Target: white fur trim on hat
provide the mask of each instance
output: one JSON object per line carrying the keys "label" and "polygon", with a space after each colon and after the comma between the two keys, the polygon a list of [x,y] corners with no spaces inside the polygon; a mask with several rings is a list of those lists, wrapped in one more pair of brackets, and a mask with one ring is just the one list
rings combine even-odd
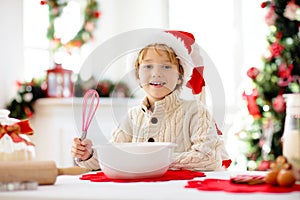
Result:
{"label": "white fur trim on hat", "polygon": [[[193,38],[191,38],[179,31],[167,31],[158,30],[154,32],[153,31],[152,37],[144,38],[138,38],[144,41],[139,42],[141,45],[140,49],[136,49],[139,51],[146,46],[152,44],[164,44],[172,48],[176,54],[179,60],[181,65],[183,66],[185,74],[184,81],[185,83],[190,76],[193,68],[197,66],[201,66],[203,65],[203,61],[199,51],[199,46],[198,46]],[[128,62],[131,67],[135,65],[134,64],[137,58],[139,52],[135,52],[128,56]],[[190,47],[186,47],[185,42],[184,40],[188,40],[191,44],[190,43]],[[193,34],[188,33],[191,35]]]}

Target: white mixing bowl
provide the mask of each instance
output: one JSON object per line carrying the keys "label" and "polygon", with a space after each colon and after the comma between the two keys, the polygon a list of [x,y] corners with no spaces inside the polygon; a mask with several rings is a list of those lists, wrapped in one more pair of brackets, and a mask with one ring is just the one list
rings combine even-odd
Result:
{"label": "white mixing bowl", "polygon": [[147,142],[143,143],[121,143],[113,144],[97,145],[93,147],[97,152],[100,166],[103,172],[107,177],[115,179],[129,179],[146,178],[150,178],[159,177],[165,174],[169,167],[171,163],[173,151],[176,144],[171,143],[159,142]]}

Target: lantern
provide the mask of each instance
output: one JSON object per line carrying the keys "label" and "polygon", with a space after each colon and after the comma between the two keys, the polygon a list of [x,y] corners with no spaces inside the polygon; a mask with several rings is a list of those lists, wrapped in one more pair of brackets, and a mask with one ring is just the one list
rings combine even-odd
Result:
{"label": "lantern", "polygon": [[61,65],[62,64],[57,64],[56,63],[55,68],[47,70],[47,96],[50,97],[72,97],[74,94],[74,87],[72,79],[72,75],[73,73],[71,70],[63,69]]}

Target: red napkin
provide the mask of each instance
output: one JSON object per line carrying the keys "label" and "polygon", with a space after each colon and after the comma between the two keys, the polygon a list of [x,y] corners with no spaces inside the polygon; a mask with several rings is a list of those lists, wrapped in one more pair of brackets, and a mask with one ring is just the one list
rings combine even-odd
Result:
{"label": "red napkin", "polygon": [[199,172],[187,170],[168,170],[163,176],[155,178],[134,179],[113,179],[109,178],[102,172],[98,172],[94,174],[85,174],[80,177],[81,180],[89,180],[93,182],[141,182],[154,182],[161,181],[180,180],[190,180],[196,177],[205,177],[205,175],[203,172]]}
{"label": "red napkin", "polygon": [[294,184],[293,187],[284,187],[274,186],[267,184],[255,184],[257,185],[241,184],[233,183],[229,180],[215,179],[207,179],[203,180],[194,180],[188,181],[188,184],[184,187],[187,188],[194,188],[199,190],[212,191],[223,191],[237,193],[250,193],[255,192],[276,193],[284,193],[296,191],[300,191],[300,185],[298,184]]}

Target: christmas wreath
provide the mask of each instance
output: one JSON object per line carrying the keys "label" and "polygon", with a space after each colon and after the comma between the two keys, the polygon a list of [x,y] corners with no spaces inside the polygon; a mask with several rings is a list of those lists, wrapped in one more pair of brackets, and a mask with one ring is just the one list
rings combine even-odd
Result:
{"label": "christmas wreath", "polygon": [[64,9],[68,4],[68,1],[64,0],[42,0],[40,5],[48,5],[49,9],[49,25],[47,33],[47,37],[50,41],[50,49],[54,51],[64,46],[68,51],[74,47],[80,47],[93,38],[93,32],[96,27],[97,21],[101,14],[98,8],[98,4],[97,0],[87,0],[85,9],[84,10],[84,19],[83,24],[81,28],[75,36],[75,37],[66,43],[62,43],[61,38],[57,38],[55,35],[55,28],[54,24],[56,19],[61,16]]}

